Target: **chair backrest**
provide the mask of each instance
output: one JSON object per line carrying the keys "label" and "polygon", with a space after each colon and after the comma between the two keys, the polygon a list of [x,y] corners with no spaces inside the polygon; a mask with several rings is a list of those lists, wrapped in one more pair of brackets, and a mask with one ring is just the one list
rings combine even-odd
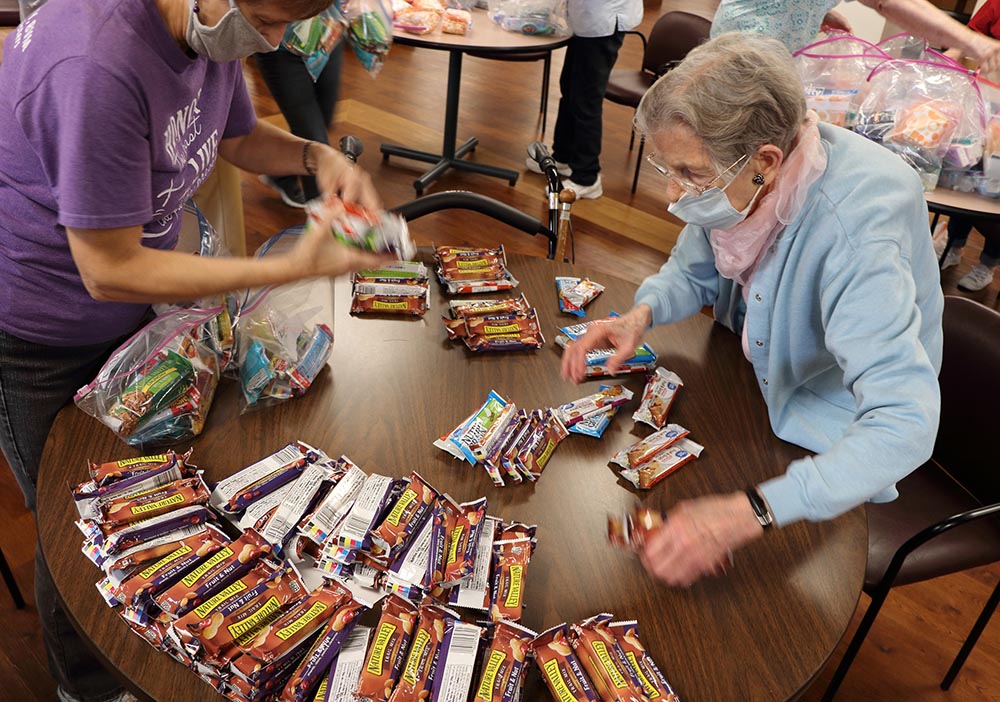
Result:
{"label": "chair backrest", "polygon": [[708,39],[711,25],[710,20],[687,12],[675,11],[666,13],[659,18],[651,29],[643,59],[643,69],[658,76],[666,72],[670,67],[683,60],[689,51]]}
{"label": "chair backrest", "polygon": [[943,316],[944,344],[942,369],[940,374],[941,396],[941,420],[933,456],[955,479],[985,505],[1000,501],[1000,313],[966,298],[946,296]]}

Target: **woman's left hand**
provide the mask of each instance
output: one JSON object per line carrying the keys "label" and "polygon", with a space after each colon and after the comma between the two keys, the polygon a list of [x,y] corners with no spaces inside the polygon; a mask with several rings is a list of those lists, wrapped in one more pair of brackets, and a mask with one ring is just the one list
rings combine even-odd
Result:
{"label": "woman's left hand", "polygon": [[640,555],[643,565],[650,574],[670,585],[687,587],[704,576],[723,573],[730,564],[733,551],[762,535],[763,531],[745,494],[739,492],[726,495],[714,495],[681,502],[668,512],[664,525],[657,531],[647,537],[645,547]]}
{"label": "woman's left hand", "polygon": [[377,210],[382,209],[382,203],[375,189],[369,174],[330,146],[314,143],[312,148],[318,151],[316,158],[316,179],[320,192],[324,195],[331,193],[337,194],[346,202],[356,203],[368,209]]}

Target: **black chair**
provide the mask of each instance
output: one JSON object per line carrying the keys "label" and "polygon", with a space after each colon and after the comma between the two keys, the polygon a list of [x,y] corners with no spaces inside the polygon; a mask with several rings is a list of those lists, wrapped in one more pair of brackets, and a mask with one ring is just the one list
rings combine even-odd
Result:
{"label": "black chair", "polygon": [[17,609],[23,609],[25,606],[25,602],[7,561],[3,554],[2,550],[0,550],[0,573]]}
{"label": "black chair", "polygon": [[[941,419],[932,459],[898,484],[899,497],[891,503],[867,505],[869,536],[868,561],[863,589],[871,598],[871,602],[822,699],[831,702],[892,587],[921,581],[1000,561],[1000,475],[994,440],[1000,418],[995,399],[1000,393],[1000,314],[963,297],[945,297],[944,321],[944,354],[941,372]],[[990,598],[940,687],[949,688],[1000,600],[1000,584]]]}
{"label": "black chair", "polygon": [[543,61],[542,89],[540,103],[541,127],[541,133],[544,138],[547,121],[547,112],[551,71],[552,49],[529,52],[519,52],[511,53],[499,51],[489,51],[467,52],[468,56],[491,60],[519,62],[526,62]]}
{"label": "black chair", "polygon": [[[625,35],[637,35],[643,43],[643,61],[640,70],[615,69],[611,72],[605,97],[609,101],[636,109],[645,93],[658,78],[683,59],[689,51],[708,39],[711,26],[710,20],[685,12],[676,11],[663,14],[653,26],[648,39],[639,31],[625,31]],[[644,136],[641,136],[631,191],[635,194],[644,146]],[[634,147],[634,129],[630,138],[629,151]]]}

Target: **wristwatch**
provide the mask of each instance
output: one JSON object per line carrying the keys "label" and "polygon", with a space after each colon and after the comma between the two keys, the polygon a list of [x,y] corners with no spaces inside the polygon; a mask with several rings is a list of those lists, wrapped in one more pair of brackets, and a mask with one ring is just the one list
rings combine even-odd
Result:
{"label": "wristwatch", "polygon": [[753,486],[746,488],[745,492],[757,519],[762,528],[765,530],[773,526],[773,517],[765,501],[758,491],[756,487]]}

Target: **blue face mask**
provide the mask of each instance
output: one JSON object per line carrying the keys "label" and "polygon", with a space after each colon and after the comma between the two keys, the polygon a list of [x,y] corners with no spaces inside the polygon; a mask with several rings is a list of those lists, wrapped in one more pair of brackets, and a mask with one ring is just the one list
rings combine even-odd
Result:
{"label": "blue face mask", "polygon": [[739,211],[734,208],[725,192],[728,184],[722,189],[714,187],[697,196],[687,192],[678,200],[668,206],[668,211],[684,222],[709,229],[729,229],[737,225],[745,219],[764,185],[758,188],[750,202],[744,210]]}

